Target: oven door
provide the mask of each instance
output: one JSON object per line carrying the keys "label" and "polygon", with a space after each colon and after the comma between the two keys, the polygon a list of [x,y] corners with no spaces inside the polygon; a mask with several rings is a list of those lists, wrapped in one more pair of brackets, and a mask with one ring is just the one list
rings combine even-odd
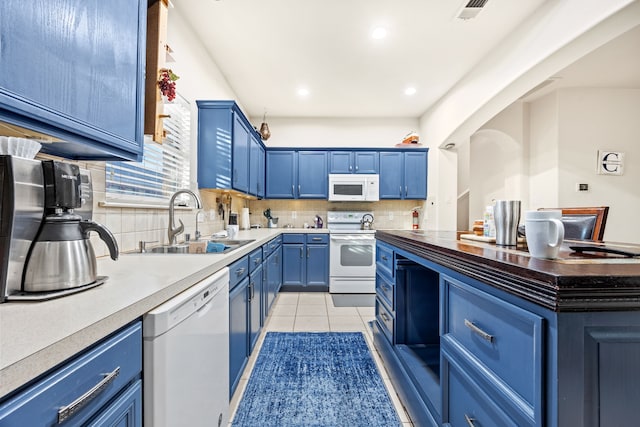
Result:
{"label": "oven door", "polygon": [[344,278],[375,278],[375,236],[372,234],[334,234],[332,233],[330,237],[330,276]]}

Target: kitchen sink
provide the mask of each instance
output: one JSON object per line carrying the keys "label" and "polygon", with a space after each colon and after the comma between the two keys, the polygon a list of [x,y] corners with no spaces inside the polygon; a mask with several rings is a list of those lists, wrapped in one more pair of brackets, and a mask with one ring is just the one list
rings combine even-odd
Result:
{"label": "kitchen sink", "polygon": [[[155,247],[148,250],[148,253],[173,254],[189,254],[189,244],[180,244],[178,245],[167,245]],[[212,239],[208,241],[211,242],[225,245],[225,249],[218,252],[208,252],[211,253],[227,253],[239,248],[256,240],[254,239],[241,240],[221,239]]]}

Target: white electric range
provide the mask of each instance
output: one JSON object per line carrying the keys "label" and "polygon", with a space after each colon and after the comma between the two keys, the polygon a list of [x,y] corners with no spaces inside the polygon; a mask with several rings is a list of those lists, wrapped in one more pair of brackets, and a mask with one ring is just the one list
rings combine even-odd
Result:
{"label": "white electric range", "polygon": [[342,294],[347,293],[375,293],[375,230],[369,229],[363,230],[363,217],[373,223],[373,216],[371,212],[361,211],[328,211],[327,216],[327,227],[330,232],[330,293]]}

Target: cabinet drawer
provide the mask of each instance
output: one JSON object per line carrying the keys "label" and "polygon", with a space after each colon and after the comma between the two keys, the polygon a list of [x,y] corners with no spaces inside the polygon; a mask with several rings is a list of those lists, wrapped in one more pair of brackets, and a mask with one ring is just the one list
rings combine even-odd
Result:
{"label": "cabinet drawer", "polygon": [[394,313],[396,309],[395,302],[395,284],[385,276],[378,273],[376,275],[376,292],[377,296],[385,301],[391,309]]}
{"label": "cabinet drawer", "polygon": [[248,276],[249,270],[249,256],[245,256],[238,260],[229,266],[229,273],[230,277],[229,290],[233,289],[242,279]]}
{"label": "cabinet drawer", "polygon": [[377,244],[376,251],[376,265],[377,269],[390,278],[394,278],[394,263],[393,250],[390,248],[381,244]]}
{"label": "cabinet drawer", "polygon": [[382,330],[387,337],[387,338],[392,344],[394,341],[393,337],[394,331],[394,324],[395,320],[394,317],[380,300],[379,298],[376,298],[375,305],[375,312],[376,318]]}
{"label": "cabinet drawer", "polygon": [[295,233],[293,234],[286,234],[282,235],[282,243],[286,244],[289,243],[305,243],[305,234],[301,234]]}
{"label": "cabinet drawer", "polygon": [[542,390],[542,333],[543,319],[537,315],[479,290],[471,286],[441,275],[444,288],[443,297],[444,310],[443,339],[452,344],[452,348],[461,347],[460,353],[465,353],[465,357],[473,359],[473,364],[480,365],[489,369],[489,373],[483,372],[482,376],[499,390],[511,389],[525,401],[520,404],[529,407],[532,411],[540,415]]}
{"label": "cabinet drawer", "polygon": [[253,272],[256,268],[262,264],[263,260],[263,255],[262,248],[258,248],[249,254],[249,272]]}
{"label": "cabinet drawer", "polygon": [[445,382],[449,385],[445,389],[448,393],[445,399],[445,407],[446,407],[444,419],[453,427],[465,427],[474,426],[478,427],[495,426],[508,426],[519,427],[519,424],[514,421],[489,398],[483,391],[481,387],[477,384],[458,366],[445,357],[443,370],[446,376]]}
{"label": "cabinet drawer", "polygon": [[329,235],[327,234],[307,234],[306,237],[306,242],[310,244],[328,244],[329,242]]}
{"label": "cabinet drawer", "polygon": [[[102,408],[130,382],[140,375],[142,368],[142,334],[141,321],[124,329],[86,353],[66,364],[6,402],[0,405],[0,425],[13,426],[57,425],[66,412],[68,421],[64,425],[82,425]],[[73,407],[71,403],[82,397],[86,397]],[[87,393],[94,388],[94,393]]]}
{"label": "cabinet drawer", "polygon": [[263,250],[263,258],[266,259],[278,246],[282,244],[282,236],[278,236],[278,237],[273,239],[264,245],[262,246]]}

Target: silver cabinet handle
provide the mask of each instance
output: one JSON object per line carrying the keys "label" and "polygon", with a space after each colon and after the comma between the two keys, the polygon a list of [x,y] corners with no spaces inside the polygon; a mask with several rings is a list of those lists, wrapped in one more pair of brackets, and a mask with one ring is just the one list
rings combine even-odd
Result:
{"label": "silver cabinet handle", "polygon": [[254,259],[254,265],[257,265],[261,263],[263,261],[259,258],[255,258],[257,259]]}
{"label": "silver cabinet handle", "polygon": [[352,170],[352,166],[350,164],[349,169],[350,172]]}
{"label": "silver cabinet handle", "polygon": [[319,237],[313,237],[312,240],[315,241],[320,241],[323,239]]}
{"label": "silver cabinet handle", "polygon": [[405,196],[409,195],[408,194],[408,186],[405,186]]}
{"label": "silver cabinet handle", "polygon": [[254,298],[255,282],[251,282],[249,286],[249,301],[252,301]]}
{"label": "silver cabinet handle", "polygon": [[466,414],[464,414],[465,419],[469,427],[475,427],[475,419],[470,417]]}
{"label": "silver cabinet handle", "polygon": [[310,256],[310,249],[311,248],[307,247],[307,258],[311,257]]}
{"label": "silver cabinet handle", "polygon": [[359,169],[359,168],[356,164],[355,169],[357,172]]}
{"label": "silver cabinet handle", "polygon": [[387,315],[384,313],[380,313],[381,318],[385,321],[388,321],[389,320]]}
{"label": "silver cabinet handle", "polygon": [[76,413],[98,396],[108,385],[112,383],[119,374],[120,370],[120,367],[116,367],[111,373],[105,374],[103,379],[93,387],[71,403],[59,409],[58,414],[58,424],[63,422]]}
{"label": "silver cabinet handle", "polygon": [[402,196],[402,186],[399,186],[399,195]]}
{"label": "silver cabinet handle", "polygon": [[382,255],[381,258],[383,261],[387,261],[389,259],[384,255]]}
{"label": "silver cabinet handle", "polygon": [[482,338],[489,342],[493,342],[494,338],[494,337],[481,329],[472,322],[465,318],[464,323],[466,327],[467,327]]}
{"label": "silver cabinet handle", "polygon": [[236,270],[236,274],[238,277],[243,275],[245,271],[245,268],[243,267],[241,268],[240,268]]}
{"label": "silver cabinet handle", "polygon": [[294,185],[292,185],[292,195],[295,195]]}
{"label": "silver cabinet handle", "polygon": [[304,251],[303,247],[300,247],[300,258],[304,258]]}
{"label": "silver cabinet handle", "polygon": [[298,188],[298,195],[300,195],[301,190],[301,186],[299,183]]}

